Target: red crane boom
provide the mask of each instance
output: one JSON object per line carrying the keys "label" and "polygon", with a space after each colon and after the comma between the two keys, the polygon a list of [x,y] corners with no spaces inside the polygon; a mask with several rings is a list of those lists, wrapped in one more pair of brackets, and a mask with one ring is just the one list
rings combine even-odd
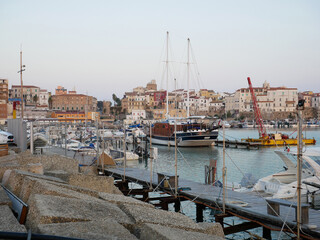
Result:
{"label": "red crane boom", "polygon": [[258,127],[259,135],[260,138],[265,138],[268,136],[266,130],[265,126],[264,126],[262,118],[259,107],[258,108],[256,97],[254,93],[250,78],[249,76],[248,78],[247,78],[251,95],[252,99],[253,106],[254,110],[255,120]]}

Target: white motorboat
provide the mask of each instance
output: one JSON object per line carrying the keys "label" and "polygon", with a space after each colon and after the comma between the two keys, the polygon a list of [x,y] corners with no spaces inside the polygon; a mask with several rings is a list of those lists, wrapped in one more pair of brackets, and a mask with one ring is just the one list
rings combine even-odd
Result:
{"label": "white motorboat", "polygon": [[[288,156],[295,156],[296,152],[286,154],[283,152],[277,151],[275,152],[279,155],[286,165],[286,170],[278,173],[276,173],[260,179],[253,187],[253,191],[257,191],[267,193],[271,198],[292,199],[296,199],[297,183],[297,169],[295,164],[290,160]],[[320,203],[320,147],[316,148],[309,148],[303,153],[302,158],[304,160],[301,177],[302,181],[302,188],[301,193],[303,202],[313,202],[313,205],[319,205]],[[315,202],[313,201],[319,201],[319,202]]]}

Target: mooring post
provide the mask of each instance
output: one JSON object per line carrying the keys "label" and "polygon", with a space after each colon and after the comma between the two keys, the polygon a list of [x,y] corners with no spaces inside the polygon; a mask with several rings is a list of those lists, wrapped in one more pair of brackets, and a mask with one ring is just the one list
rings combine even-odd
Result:
{"label": "mooring post", "polygon": [[205,207],[201,204],[196,203],[196,221],[199,222],[203,222],[203,211]]}
{"label": "mooring post", "polygon": [[180,210],[181,205],[180,204],[180,200],[181,199],[177,198],[174,204],[175,212],[179,212]]}
{"label": "mooring post", "polygon": [[271,237],[271,230],[265,227],[263,227],[263,238],[269,240],[273,239]]}
{"label": "mooring post", "polygon": [[216,214],[215,217],[215,221],[216,223],[220,223],[223,228],[224,228],[224,220],[225,214]]}

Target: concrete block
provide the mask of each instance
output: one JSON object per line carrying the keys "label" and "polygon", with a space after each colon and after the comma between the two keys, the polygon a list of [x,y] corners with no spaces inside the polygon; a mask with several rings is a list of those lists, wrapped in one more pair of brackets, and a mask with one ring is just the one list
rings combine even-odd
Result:
{"label": "concrete block", "polygon": [[0,231],[15,232],[27,232],[27,231],[24,225],[19,224],[19,223],[13,214],[9,206],[5,205],[0,205]]}
{"label": "concrete block", "polygon": [[32,177],[40,179],[47,180],[60,183],[66,183],[60,179],[53,177],[43,175],[34,173],[27,172],[19,170],[13,170],[10,174],[9,178],[5,186],[6,187],[16,195],[19,196],[24,179],[27,176]]}
{"label": "concrete block", "polygon": [[42,174],[43,174],[43,167],[41,163],[36,163],[34,164],[32,163],[24,165],[20,165],[19,163],[15,163],[13,164],[9,164],[5,166],[1,166],[0,169],[0,179],[3,179],[4,175],[4,173],[8,170],[19,170],[33,173]]}
{"label": "concrete block", "polygon": [[70,174],[70,173],[67,172],[63,170],[53,170],[51,171],[45,171],[44,175],[45,173],[45,175],[54,177],[59,178],[66,182],[68,182]]}
{"label": "concrete block", "polygon": [[70,173],[77,173],[78,171],[78,161],[74,159],[65,157],[63,156],[52,154],[54,155],[42,155],[38,156],[36,155],[31,155],[29,151],[26,152],[20,153],[16,156],[16,158],[17,159],[20,165],[26,165],[30,163],[40,163],[42,164],[45,171],[58,170],[63,170]]}
{"label": "concrete block", "polygon": [[[51,184],[50,183],[52,182],[41,179],[31,177],[27,176],[28,177],[25,177],[22,185],[20,193],[18,195],[21,199],[23,201],[27,203],[31,194],[41,194],[66,197],[72,198],[76,198],[76,195],[80,193],[73,191]],[[82,197],[77,197],[80,198]]]}
{"label": "concrete block", "polygon": [[29,206],[29,211],[26,226],[32,228],[30,229],[35,230],[39,224],[61,223],[72,222],[82,222],[101,219],[111,218],[121,224],[125,226],[132,226],[133,222],[127,217],[125,213],[120,210],[116,205],[103,201],[89,201],[85,199],[74,199],[57,196],[53,196],[36,194],[31,196],[28,202]]}
{"label": "concrete block", "polygon": [[126,204],[121,204],[120,207],[126,214],[132,218],[136,226],[143,225],[141,224],[147,223],[158,224],[186,230],[190,230],[195,231],[202,232],[205,230],[188,217],[179,213],[171,212],[158,209],[147,208],[143,206],[134,205]]}
{"label": "concrete block", "polygon": [[98,173],[97,166],[81,166],[80,169],[80,173],[82,173],[86,175],[97,175]]}
{"label": "concrete block", "polygon": [[213,223],[205,222],[201,222],[197,224],[202,227],[205,231],[204,231],[205,233],[218,236],[222,238],[225,238],[224,232],[222,227],[220,223]]}
{"label": "concrete block", "polygon": [[140,230],[140,239],[143,240],[155,239],[160,240],[179,240],[183,239],[194,240],[220,240],[225,239],[218,236],[209,235],[204,233],[187,231],[180,229],[164,226],[163,226],[159,224],[143,224]]}
{"label": "concrete block", "polygon": [[1,187],[0,188],[0,205],[8,205],[10,208],[12,205],[12,203],[5,190]]}
{"label": "concrete block", "polygon": [[117,194],[119,191],[114,185],[114,180],[112,177],[102,176],[93,175],[77,174],[71,174],[69,178],[69,184],[77,186],[91,189],[97,191]]}
{"label": "concrete block", "polygon": [[115,221],[111,219],[104,219],[99,221],[75,222],[62,223],[46,224],[42,224],[38,225],[38,231],[42,234],[57,235],[65,237],[71,237],[85,239],[100,240],[105,239],[116,240],[114,239],[121,240],[133,240],[138,239],[134,235],[130,233],[127,229],[120,224]]}
{"label": "concrete block", "polygon": [[125,204],[132,205],[136,205],[144,207],[154,208],[155,207],[151,204],[129,197],[123,195],[119,195],[102,192],[99,192],[99,197],[104,200],[118,205]]}
{"label": "concrete block", "polygon": [[12,170],[11,169],[7,169],[4,173],[2,177],[2,185],[6,185],[7,181],[8,182],[10,174],[11,174]]}

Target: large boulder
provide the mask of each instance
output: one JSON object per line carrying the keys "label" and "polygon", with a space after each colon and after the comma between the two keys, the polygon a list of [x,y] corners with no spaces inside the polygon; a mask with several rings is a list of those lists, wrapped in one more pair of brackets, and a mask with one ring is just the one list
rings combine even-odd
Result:
{"label": "large boulder", "polygon": [[178,228],[174,228],[158,224],[154,224],[146,223],[141,228],[140,235],[140,239],[143,240],[155,239],[160,240],[178,240],[182,239],[195,240],[223,240],[224,238],[203,233],[198,232],[186,231]]}
{"label": "large boulder", "polygon": [[0,205],[0,231],[11,232],[21,232],[23,233],[27,232],[25,226],[20,224],[19,223],[13,214],[9,206],[5,205]]}
{"label": "large boulder", "polygon": [[38,225],[41,224],[62,223],[73,222],[82,222],[111,218],[124,226],[131,226],[133,223],[123,211],[115,205],[104,201],[89,201],[85,199],[75,199],[57,196],[43,195],[39,194],[35,194],[30,197],[29,202],[29,211],[27,220],[26,225],[34,231],[38,231]]}

